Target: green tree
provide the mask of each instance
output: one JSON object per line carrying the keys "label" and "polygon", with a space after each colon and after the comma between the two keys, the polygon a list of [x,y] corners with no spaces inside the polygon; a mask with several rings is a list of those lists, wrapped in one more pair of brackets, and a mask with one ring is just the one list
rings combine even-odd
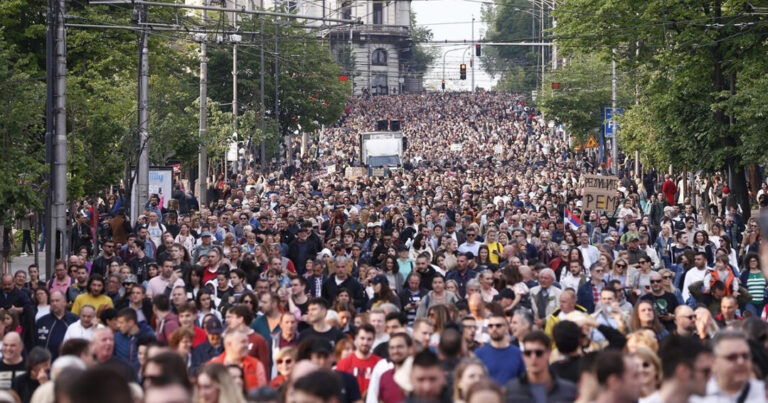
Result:
{"label": "green tree", "polygon": [[426,26],[416,24],[416,13],[411,10],[410,15],[410,25],[411,47],[410,57],[406,60],[406,70],[419,76],[423,76],[438,56],[438,49],[426,46],[433,38],[433,32]]}
{"label": "green tree", "polygon": [[18,215],[24,214],[26,209],[36,210],[42,208],[42,176],[45,170],[45,149],[43,145],[45,129],[45,111],[39,107],[41,99],[45,99],[46,90],[45,83],[37,77],[24,71],[31,70],[38,74],[35,66],[29,66],[30,59],[16,53],[16,49],[4,39],[4,30],[0,28],[0,108],[3,112],[0,121],[0,158],[3,162],[0,174],[0,226],[9,226]]}
{"label": "green tree", "polygon": [[765,153],[758,152],[768,146],[763,113],[758,108],[766,103],[765,80],[766,70],[765,57],[767,44],[764,39],[768,33],[765,16],[755,12],[748,1],[697,0],[684,2],[671,2],[663,0],[637,1],[568,0],[558,4],[556,36],[564,51],[578,53],[595,52],[609,58],[614,48],[621,71],[632,73],[635,78],[637,104],[628,109],[622,121],[621,143],[626,151],[639,150],[643,159],[660,164],[687,165],[689,169],[703,169],[709,172],[720,171],[726,173],[734,196],[746,215],[750,212],[745,171],[748,164],[765,162]]}
{"label": "green tree", "polygon": [[[537,75],[541,74],[536,69],[539,54],[539,48],[532,46],[485,46],[482,51],[484,55],[479,59],[481,67],[492,77],[499,77],[499,81],[495,87],[499,90],[517,92],[528,92],[536,88]],[[533,17],[535,10],[528,0],[495,0],[495,5],[486,4],[482,5],[481,18],[488,27],[483,39],[492,42],[509,42],[534,41],[539,33],[539,24]]]}

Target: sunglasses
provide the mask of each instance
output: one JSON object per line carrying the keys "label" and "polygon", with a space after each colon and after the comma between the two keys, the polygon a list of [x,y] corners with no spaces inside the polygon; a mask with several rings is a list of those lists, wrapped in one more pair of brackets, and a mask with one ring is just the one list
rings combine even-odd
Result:
{"label": "sunglasses", "polygon": [[651,285],[652,284],[660,283],[663,281],[661,280],[650,280]]}
{"label": "sunglasses", "polygon": [[546,351],[539,349],[535,350],[525,350],[523,351],[523,355],[527,357],[530,357],[535,354],[536,357],[542,357]]}
{"label": "sunglasses", "polygon": [[487,325],[489,329],[492,328],[497,328],[495,327],[501,328],[505,326],[504,324],[489,324]]}
{"label": "sunglasses", "polygon": [[617,264],[616,266],[620,268],[625,268],[628,266],[625,264]]}
{"label": "sunglasses", "polygon": [[674,279],[674,276],[670,275],[666,275],[668,276],[663,276],[663,279],[667,280]]}
{"label": "sunglasses", "polygon": [[286,360],[281,359],[277,359],[276,362],[279,365],[285,363],[285,364],[289,364],[293,363],[293,359],[284,359]]}

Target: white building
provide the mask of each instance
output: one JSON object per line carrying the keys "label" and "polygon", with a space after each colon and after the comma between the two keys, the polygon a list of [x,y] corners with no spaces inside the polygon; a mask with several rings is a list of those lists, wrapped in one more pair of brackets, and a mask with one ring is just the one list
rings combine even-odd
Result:
{"label": "white building", "polygon": [[[422,92],[422,78],[409,72],[408,63],[411,57],[412,44],[410,36],[410,22],[411,0],[391,0],[387,1],[369,0],[296,0],[288,3],[290,9],[301,15],[339,19],[361,21],[361,24],[351,26],[337,23],[329,23],[317,32],[330,39],[330,50],[340,62],[351,57],[354,70],[345,72],[353,82],[353,92],[358,95],[369,89],[371,94],[395,94],[403,92]],[[251,10],[260,6],[261,0],[226,0],[226,8],[244,8]],[[263,0],[265,10],[274,10],[274,0]],[[305,20],[304,24],[321,27],[323,23],[319,21]],[[189,4],[203,0],[187,0]]]}

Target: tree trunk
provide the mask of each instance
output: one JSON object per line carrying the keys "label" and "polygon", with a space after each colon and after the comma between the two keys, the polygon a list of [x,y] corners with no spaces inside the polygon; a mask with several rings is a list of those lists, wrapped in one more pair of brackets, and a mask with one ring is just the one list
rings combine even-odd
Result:
{"label": "tree trunk", "polygon": [[731,174],[729,177],[729,186],[735,201],[742,208],[742,216],[745,223],[750,218],[751,214],[751,205],[747,189],[746,177],[744,168],[735,157],[727,160],[727,166]]}

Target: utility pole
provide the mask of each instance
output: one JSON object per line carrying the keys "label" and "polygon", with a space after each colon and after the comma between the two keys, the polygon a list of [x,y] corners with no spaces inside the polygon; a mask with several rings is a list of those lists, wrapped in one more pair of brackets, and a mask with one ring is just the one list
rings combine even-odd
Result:
{"label": "utility pole", "polygon": [[[199,135],[201,142],[199,157],[199,170],[198,174],[199,194],[198,199],[201,207],[207,204],[207,157],[208,159],[206,142],[207,132],[207,46],[206,42],[207,38],[207,34],[201,34],[197,37],[201,39],[200,48],[200,90],[199,94],[200,100]],[[204,25],[207,19],[207,9],[202,9],[202,19]],[[203,5],[207,6],[208,0],[203,0]]]}
{"label": "utility pole", "polygon": [[[233,140],[237,145],[238,137],[237,133],[238,129],[238,120],[237,79],[237,57],[238,43],[240,40],[240,35],[230,35],[230,39],[233,43],[233,69],[232,73],[233,77],[233,96],[232,100],[233,122]],[[238,145],[235,150],[237,150],[235,164],[233,170],[236,172],[240,160],[239,153],[240,149]],[[232,23],[237,31],[237,14],[233,12],[233,16]],[[228,162],[225,154],[225,177],[226,175]],[[234,0],[234,8],[237,9],[237,0]]]}
{"label": "utility pole", "polygon": [[[275,18],[274,47],[274,80],[275,84],[274,101],[274,116],[278,138],[281,136],[281,128],[279,110],[279,56],[278,45],[279,25],[279,21]],[[287,159],[290,154],[290,150],[286,147]],[[275,2],[275,12],[277,12],[277,2]]]}
{"label": "utility pole", "polygon": [[[543,92],[545,84],[544,85],[545,62],[545,47],[541,46],[541,83],[542,87],[541,88]],[[544,26],[544,1],[542,0],[540,1],[541,7],[540,22],[541,42],[544,42],[544,32],[543,34]]]}
{"label": "utility pole", "polygon": [[[612,103],[612,118],[615,122],[617,103],[617,82],[616,71],[615,48],[612,52],[612,76],[611,81]],[[618,144],[618,132],[616,124],[614,122],[613,127],[612,148],[611,152],[612,160],[612,170],[614,175],[617,175],[618,166],[617,162]]]}
{"label": "utility pole", "polygon": [[67,191],[66,173],[67,165],[66,134],[66,65],[65,0],[48,0],[48,24],[46,48],[47,86],[46,119],[46,148],[47,160],[50,165],[48,196],[46,205],[45,238],[46,265],[45,270],[47,279],[52,278],[53,270],[56,260],[64,257],[67,253],[66,195]]}
{"label": "utility pole", "polygon": [[[471,52],[470,54],[471,79],[471,87],[472,85],[471,92],[475,94],[475,75],[474,56]],[[473,15],[472,17],[472,21],[471,28],[472,31],[471,38],[472,45],[470,49],[474,49],[475,48],[474,31],[474,23],[475,19]]]}
{"label": "utility pole", "polygon": [[[260,98],[261,120],[261,132],[260,151],[259,149],[262,174],[267,171],[266,154],[265,149],[266,127],[265,114],[266,112],[264,96],[264,61],[264,18],[262,14],[260,17],[261,28],[260,29]],[[260,0],[260,8],[262,12],[264,8],[264,0]]]}
{"label": "utility pole", "polygon": [[139,6],[138,20],[139,25],[143,27],[141,31],[139,45],[138,107],[139,152],[137,168],[136,185],[137,185],[136,198],[134,201],[135,211],[137,215],[143,210],[149,196],[149,166],[148,121],[149,117],[148,108],[148,81],[149,77],[148,42],[148,35],[146,27],[143,23],[148,22],[146,5]]}

